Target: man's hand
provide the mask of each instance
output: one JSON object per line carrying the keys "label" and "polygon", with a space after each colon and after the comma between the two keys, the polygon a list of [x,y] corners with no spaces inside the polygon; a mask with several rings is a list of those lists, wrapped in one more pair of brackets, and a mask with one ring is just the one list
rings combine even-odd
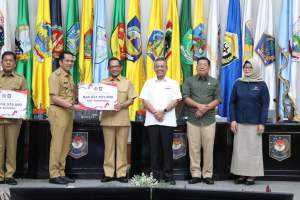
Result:
{"label": "man's hand", "polygon": [[164,118],[165,113],[163,112],[165,111],[156,111],[154,114],[155,119],[159,121],[160,122],[162,122]]}
{"label": "man's hand", "polygon": [[209,109],[208,105],[204,104],[198,104],[198,108],[197,106],[198,110],[202,113],[203,116]]}
{"label": "man's hand", "polygon": [[76,104],[74,105],[73,106],[73,110],[77,112],[81,111],[80,106],[81,105]]}
{"label": "man's hand", "polygon": [[199,110],[197,110],[195,114],[196,117],[201,118],[204,114]]}
{"label": "man's hand", "polygon": [[259,135],[263,134],[265,130],[265,126],[263,124],[259,124],[258,126],[257,124],[257,132]]}
{"label": "man's hand", "polygon": [[122,104],[118,102],[118,103],[114,105],[115,112],[116,110],[117,112],[121,110],[122,108]]}

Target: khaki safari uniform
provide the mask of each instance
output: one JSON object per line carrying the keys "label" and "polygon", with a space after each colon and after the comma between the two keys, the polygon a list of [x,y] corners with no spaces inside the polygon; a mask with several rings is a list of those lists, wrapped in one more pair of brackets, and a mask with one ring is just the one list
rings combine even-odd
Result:
{"label": "khaki safari uniform", "polygon": [[[66,163],[66,158],[68,154],[72,136],[73,124],[73,114],[72,110],[54,104],[50,97],[50,106],[48,112],[48,117],[50,125],[52,138],[50,148],[50,153],[49,170],[50,178],[54,178],[62,176],[66,176],[64,171]],[[61,67],[54,71],[49,78],[49,92],[50,96],[55,95],[73,104],[75,95],[75,88],[73,79],[71,75],[64,71]]]}
{"label": "khaki safari uniform", "polygon": [[[4,179],[13,178],[16,168],[16,158],[17,142],[22,122],[22,119],[0,119],[0,181],[3,181]],[[0,90],[26,90],[27,86],[25,78],[21,75],[14,72],[8,75],[1,71],[0,74]],[[6,171],[3,169],[6,168]]]}
{"label": "khaki safari uniform", "polygon": [[[127,166],[127,145],[128,135],[130,124],[129,113],[128,108],[122,108],[119,112],[113,111],[103,111],[100,121],[102,126],[105,146],[104,167],[103,165],[105,176],[114,177],[114,173],[116,172],[116,176],[117,178],[126,176]],[[115,80],[111,77],[103,80],[102,83],[108,84],[117,85],[118,90],[118,94],[117,99],[119,103],[123,103],[128,100],[136,97],[137,95],[131,82],[123,77],[119,76]],[[116,156],[115,153],[115,148],[116,150]]]}

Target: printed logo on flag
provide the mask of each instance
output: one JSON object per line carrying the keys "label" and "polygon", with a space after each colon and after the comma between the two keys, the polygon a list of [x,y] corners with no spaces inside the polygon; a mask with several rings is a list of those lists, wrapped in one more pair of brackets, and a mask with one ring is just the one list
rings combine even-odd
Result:
{"label": "printed logo on flag", "polygon": [[111,37],[111,48],[113,56],[121,60],[121,61],[126,59],[126,55],[125,40],[126,35],[125,30],[125,24],[120,22],[113,32],[112,36]]}
{"label": "printed logo on flag", "polygon": [[181,59],[183,63],[190,65],[192,65],[193,61],[193,57],[192,44],[192,29],[189,29],[185,34],[183,37],[180,48],[181,52]]}
{"label": "printed logo on flag", "polygon": [[232,63],[234,60],[239,59],[238,41],[238,37],[237,34],[229,32],[225,32],[224,37],[223,51],[222,60],[222,67],[224,67]]}
{"label": "printed logo on flag", "polygon": [[293,26],[293,35],[292,52],[292,60],[295,61],[299,62],[300,60],[300,19],[299,17],[297,21]]}
{"label": "printed logo on flag", "polygon": [[140,22],[137,18],[136,15],[135,17],[131,19],[127,26],[127,43],[126,41],[127,49],[126,47],[127,52],[126,57],[127,55],[127,59],[133,62],[137,61],[140,57],[142,53],[141,46],[141,33]]}
{"label": "printed logo on flag", "polygon": [[35,42],[33,50],[34,54],[37,58],[39,62],[44,62],[45,58],[51,56],[51,51],[52,47],[51,38],[52,33],[51,24],[47,23],[40,23],[38,26],[36,35]]}
{"label": "printed logo on flag", "polygon": [[52,53],[54,58],[59,58],[59,56],[63,51],[64,50],[63,43],[64,42],[63,39],[63,28],[60,26],[55,25],[53,26],[52,27],[52,38],[53,48]]}
{"label": "printed logo on flag", "polygon": [[88,132],[73,132],[72,137],[72,141],[69,153],[70,156],[76,159],[78,159],[88,154]]}
{"label": "printed logo on flag", "polygon": [[84,35],[84,59],[91,59],[92,57],[92,36],[93,30],[90,28]]}
{"label": "printed logo on flag", "polygon": [[192,47],[194,54],[194,60],[203,56],[205,56],[206,44],[206,38],[204,34],[204,24],[199,24],[195,29],[194,28],[192,33],[193,35],[193,47]]}
{"label": "printed logo on flag", "polygon": [[167,59],[171,56],[172,52],[171,45],[172,37],[172,33],[173,25],[172,21],[168,21],[167,23],[165,37],[164,49],[164,53],[165,59]]}
{"label": "printed logo on flag", "polygon": [[244,47],[244,61],[248,60],[249,58],[253,57],[253,43],[252,25],[250,20],[246,22],[245,26],[245,30]]}
{"label": "printed logo on flag", "polygon": [[154,62],[156,58],[161,56],[163,55],[164,43],[164,33],[160,30],[153,30],[149,37],[148,41],[146,54],[150,57],[150,59]]}
{"label": "printed logo on flag", "polygon": [[282,161],[286,159],[291,157],[291,135],[269,135],[269,156],[274,159],[278,161]]}
{"label": "printed logo on flag", "polygon": [[95,63],[98,64],[102,62],[106,59],[107,59],[108,52],[107,51],[107,40],[105,28],[101,26],[97,26],[96,29],[96,37],[95,46],[96,44],[95,51]]}
{"label": "printed logo on flag", "polygon": [[275,60],[275,38],[270,35],[264,33],[259,41],[255,50],[256,52],[259,56],[265,65],[267,65],[272,64]]}
{"label": "printed logo on flag", "polygon": [[77,54],[79,50],[80,38],[80,26],[78,22],[75,23],[75,24],[71,26],[69,30],[67,31],[66,36],[66,47],[67,51],[69,51],[74,55],[76,55]]}
{"label": "printed logo on flag", "polygon": [[31,50],[31,44],[30,39],[29,26],[27,25],[22,25],[17,28],[15,34],[15,50],[18,62],[20,60],[27,60],[29,57],[29,53]]}
{"label": "printed logo on flag", "polygon": [[1,50],[4,45],[4,17],[1,11],[0,12],[0,52]]}
{"label": "printed logo on flag", "polygon": [[173,152],[173,159],[176,160],[186,156],[186,146],[187,141],[186,137],[186,133],[173,133],[173,142],[172,146]]}

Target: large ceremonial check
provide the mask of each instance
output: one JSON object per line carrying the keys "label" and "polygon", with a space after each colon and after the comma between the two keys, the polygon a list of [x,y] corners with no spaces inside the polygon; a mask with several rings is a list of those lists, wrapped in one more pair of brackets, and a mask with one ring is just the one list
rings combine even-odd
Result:
{"label": "large ceremonial check", "polygon": [[20,90],[16,91],[10,90],[0,90],[0,118],[9,118],[20,119],[24,119],[26,118],[27,98],[27,94],[28,94],[27,90]]}
{"label": "large ceremonial check", "polygon": [[114,106],[117,102],[117,94],[118,94],[116,86],[99,83],[95,83],[91,84],[80,84],[79,87],[78,100],[82,110],[114,110]]}

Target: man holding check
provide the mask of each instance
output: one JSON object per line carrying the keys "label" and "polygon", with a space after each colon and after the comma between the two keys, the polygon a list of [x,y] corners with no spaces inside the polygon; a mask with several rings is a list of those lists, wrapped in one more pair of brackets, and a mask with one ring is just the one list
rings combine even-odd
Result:
{"label": "man holding check", "polygon": [[117,98],[117,102],[114,107],[114,110],[110,111],[103,111],[100,119],[102,127],[104,139],[105,147],[104,162],[103,166],[105,175],[101,181],[102,182],[106,182],[113,181],[116,172],[116,180],[123,183],[129,182],[126,176],[127,168],[127,146],[128,134],[130,125],[129,112],[128,108],[133,102],[137,95],[134,88],[133,84],[128,80],[120,75],[121,73],[122,67],[119,60],[116,58],[110,58],[108,62],[108,69],[111,76],[108,78],[103,80],[102,83],[112,85],[117,87],[118,93]]}

